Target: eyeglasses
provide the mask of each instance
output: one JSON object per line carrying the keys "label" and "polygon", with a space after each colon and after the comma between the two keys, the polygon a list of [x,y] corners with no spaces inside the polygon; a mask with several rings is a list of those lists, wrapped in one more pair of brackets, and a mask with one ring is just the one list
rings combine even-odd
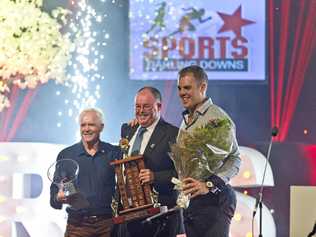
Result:
{"label": "eyeglasses", "polygon": [[143,104],[145,105],[135,105],[135,107],[136,111],[140,111],[141,110],[145,111],[149,111],[153,109],[153,105],[147,104]]}

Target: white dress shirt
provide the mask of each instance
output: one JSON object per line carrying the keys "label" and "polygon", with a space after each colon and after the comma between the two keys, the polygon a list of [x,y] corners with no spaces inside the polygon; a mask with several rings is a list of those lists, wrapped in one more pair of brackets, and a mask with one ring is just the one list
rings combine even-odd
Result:
{"label": "white dress shirt", "polygon": [[[148,129],[144,132],[142,141],[140,149],[140,155],[143,155],[144,152],[146,147],[157,124],[160,119],[160,115],[150,126],[145,129]],[[129,157],[131,155],[131,151],[134,144],[134,142],[136,138],[137,133],[141,126],[140,125],[134,134],[130,141],[130,145],[128,153]]]}

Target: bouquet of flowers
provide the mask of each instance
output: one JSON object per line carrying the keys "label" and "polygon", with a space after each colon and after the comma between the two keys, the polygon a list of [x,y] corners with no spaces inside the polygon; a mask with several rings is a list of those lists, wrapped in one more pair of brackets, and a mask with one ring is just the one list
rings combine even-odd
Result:
{"label": "bouquet of flowers", "polygon": [[177,143],[171,145],[171,149],[170,156],[173,161],[179,176],[179,179],[173,178],[172,181],[175,185],[176,189],[180,190],[180,194],[177,202],[178,206],[185,208],[189,206],[189,197],[186,196],[181,192],[183,183],[180,181],[184,178],[189,177],[199,180],[204,180],[210,176],[216,169],[220,167],[223,161],[228,155],[231,152],[233,143],[234,136],[232,132],[233,126],[231,121],[227,118],[215,119],[211,120],[203,126],[195,128],[195,130],[191,133],[181,130],[179,134]]}

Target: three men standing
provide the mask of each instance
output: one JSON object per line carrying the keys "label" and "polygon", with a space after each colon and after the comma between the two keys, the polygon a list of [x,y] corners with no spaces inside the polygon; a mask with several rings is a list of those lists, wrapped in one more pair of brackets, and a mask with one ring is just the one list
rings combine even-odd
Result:
{"label": "three men standing", "polygon": [[[180,129],[164,121],[160,114],[162,104],[161,93],[154,87],[143,87],[137,93],[135,99],[135,114],[138,125],[134,127],[124,123],[121,128],[121,137],[129,140],[129,155],[142,154],[144,158],[146,168],[140,171],[139,177],[142,184],[151,184],[159,194],[159,202],[169,208],[176,206],[177,193],[173,188],[170,178],[178,176],[174,165],[168,154],[170,150],[170,144],[177,142],[182,143],[180,133],[184,132],[191,134],[198,128],[215,119],[227,119],[233,125],[227,136],[231,142],[231,148],[226,158],[215,167],[206,180],[199,180],[188,176],[183,179],[183,192],[191,197],[190,206],[184,211],[184,224],[187,237],[228,237],[230,223],[236,207],[236,195],[228,183],[231,178],[238,173],[240,165],[240,158],[235,133],[235,125],[228,115],[220,108],[212,103],[211,99],[206,96],[208,81],[205,71],[198,66],[193,65],[182,69],[178,76],[178,93],[184,108],[183,119]],[[115,181],[113,167],[109,166],[109,162],[120,157],[119,148],[100,141],[99,136],[103,128],[102,115],[96,110],[92,109],[81,112],[80,119],[81,142],[65,149],[59,154],[57,160],[70,158],[78,162],[80,169],[78,184],[80,190],[90,203],[90,207],[80,210],[66,209],[69,215],[65,237],[74,237],[78,236],[91,237],[108,237],[112,228],[110,202],[114,193]],[[129,222],[127,226],[130,237],[154,236],[165,237],[174,237],[178,234],[183,232],[182,216],[180,212],[169,217],[164,227],[160,230],[158,225],[144,225],[139,221]],[[55,186],[51,185],[51,206],[60,210],[63,203],[70,203],[68,199]]]}

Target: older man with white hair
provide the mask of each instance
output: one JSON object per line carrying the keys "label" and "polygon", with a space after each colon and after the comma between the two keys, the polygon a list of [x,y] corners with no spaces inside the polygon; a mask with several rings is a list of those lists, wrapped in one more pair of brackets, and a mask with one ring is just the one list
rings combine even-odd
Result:
{"label": "older man with white hair", "polygon": [[91,108],[82,111],[79,116],[81,141],[61,151],[57,157],[57,161],[64,159],[71,159],[77,162],[79,166],[79,174],[76,183],[77,188],[84,199],[88,201],[86,205],[79,208],[72,205],[74,201],[72,197],[68,197],[54,184],[51,185],[51,192],[50,203],[53,208],[57,209],[61,209],[64,204],[71,204],[67,208],[68,218],[65,237],[110,237],[113,225],[111,218],[111,202],[115,189],[115,173],[113,168],[109,162],[120,157],[120,148],[100,140],[100,134],[104,127],[102,112],[97,109]]}

